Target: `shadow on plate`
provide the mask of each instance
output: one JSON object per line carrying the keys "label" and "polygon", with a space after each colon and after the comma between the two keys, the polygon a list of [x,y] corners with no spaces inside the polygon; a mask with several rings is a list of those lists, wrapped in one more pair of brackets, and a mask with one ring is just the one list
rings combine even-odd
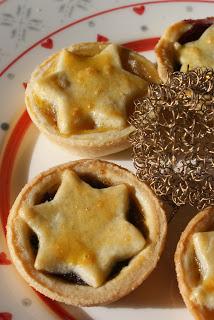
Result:
{"label": "shadow on plate", "polygon": [[123,151],[109,155],[104,157],[105,160],[110,161],[124,161],[131,160],[132,158],[132,149],[130,148],[128,149],[127,149]]}
{"label": "shadow on plate", "polygon": [[95,319],[91,317],[88,313],[81,308],[79,307],[75,307],[71,306],[69,307],[62,304],[64,308],[66,308],[69,312],[70,313],[76,318],[74,319],[83,320],[95,320]]}

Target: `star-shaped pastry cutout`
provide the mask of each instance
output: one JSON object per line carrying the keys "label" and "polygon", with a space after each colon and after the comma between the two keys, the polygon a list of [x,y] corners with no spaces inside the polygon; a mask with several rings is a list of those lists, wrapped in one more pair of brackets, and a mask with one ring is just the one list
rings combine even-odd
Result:
{"label": "star-shaped pastry cutout", "polygon": [[145,241],[140,231],[125,219],[129,205],[129,193],[126,185],[122,184],[102,189],[96,189],[80,179],[73,171],[67,169],[63,172],[61,184],[53,200],[37,205],[30,207],[25,206],[20,209],[21,216],[38,237],[39,241],[39,246],[34,265],[36,269],[53,273],[65,273],[74,272],[80,276],[83,281],[94,287],[98,287],[104,283],[116,262],[133,257],[144,247]]}
{"label": "star-shaped pastry cutout", "polygon": [[54,109],[58,128],[61,134],[68,135],[87,130],[95,130],[99,131],[117,129],[123,129],[127,124],[128,110],[131,100],[135,97],[141,95],[146,92],[147,86],[147,82],[141,78],[123,69],[117,45],[110,44],[103,50],[99,53],[91,57],[87,56],[81,56],[65,49],[56,58],[55,68],[51,65],[50,70],[46,70],[40,77],[35,80],[33,86],[35,94],[41,99],[48,102],[49,106]]}

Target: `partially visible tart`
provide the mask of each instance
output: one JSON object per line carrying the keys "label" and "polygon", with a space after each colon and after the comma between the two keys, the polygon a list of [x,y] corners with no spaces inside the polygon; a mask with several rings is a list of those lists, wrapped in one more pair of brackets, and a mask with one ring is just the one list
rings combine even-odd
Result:
{"label": "partially visible tart", "polygon": [[168,74],[169,74],[175,71],[185,71],[200,67],[209,67],[214,68],[214,59],[213,55],[214,47],[214,17],[208,17],[210,18],[191,20],[191,19],[180,21],[172,25],[167,28],[157,44],[155,50],[157,61],[159,74],[162,80],[166,81]]}
{"label": "partially visible tart", "polygon": [[48,297],[69,304],[86,306],[106,304],[119,299],[133,290],[142,283],[155,267],[163,249],[166,232],[166,223],[165,214],[158,200],[148,186],[137,179],[132,173],[114,164],[97,160],[81,160],[59,166],[42,173],[25,186],[17,198],[12,208],[8,219],[7,230],[7,239],[11,257],[17,269],[26,281],[34,288]]}
{"label": "partially visible tart", "polygon": [[183,233],[179,241],[175,255],[175,260],[178,283],[181,294],[187,307],[197,320],[214,320],[214,238],[214,207],[209,207],[196,215],[189,223]]}
{"label": "partially visible tart", "polygon": [[134,99],[146,95],[148,83],[160,81],[157,71],[153,63],[137,53],[112,43],[95,43],[75,44],[55,54],[38,66],[32,75],[27,87],[25,100],[28,112],[35,125],[53,141],[76,153],[89,156],[100,156],[120,151],[129,147],[128,136],[133,129],[128,123],[128,119],[134,108]]}

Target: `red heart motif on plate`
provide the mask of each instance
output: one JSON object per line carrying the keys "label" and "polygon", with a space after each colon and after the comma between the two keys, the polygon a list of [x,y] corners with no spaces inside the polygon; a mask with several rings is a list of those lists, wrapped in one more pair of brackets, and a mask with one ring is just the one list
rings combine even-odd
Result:
{"label": "red heart motif on plate", "polygon": [[27,87],[27,82],[23,82],[22,84],[25,90]]}
{"label": "red heart motif on plate", "polygon": [[105,36],[98,34],[97,35],[97,42],[108,42],[109,40],[110,39]]}
{"label": "red heart motif on plate", "polygon": [[53,47],[53,40],[50,38],[49,38],[45,40],[41,43],[41,46],[47,49],[52,49]]}
{"label": "red heart motif on plate", "polygon": [[[0,265],[10,265],[11,263],[11,261],[9,260],[4,252],[1,252],[0,255]],[[1,315],[1,312],[0,314]],[[1,317],[0,318],[1,320]]]}
{"label": "red heart motif on plate", "polygon": [[145,10],[145,6],[143,5],[135,7],[134,6],[133,10],[136,14],[141,15],[143,14]]}
{"label": "red heart motif on plate", "polygon": [[12,320],[12,314],[7,312],[2,312],[4,313],[0,313],[0,320]]}

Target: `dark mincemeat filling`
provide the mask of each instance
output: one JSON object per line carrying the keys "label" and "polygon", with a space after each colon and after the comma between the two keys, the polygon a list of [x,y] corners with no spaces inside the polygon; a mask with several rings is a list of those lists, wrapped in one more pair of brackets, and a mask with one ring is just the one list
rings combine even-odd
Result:
{"label": "dark mincemeat filling", "polygon": [[75,283],[73,284],[82,285],[87,285],[87,283],[82,280],[78,275],[73,272],[65,273],[67,274],[52,273],[52,274],[47,272],[46,275],[47,273],[50,277],[50,275],[55,278],[58,279],[59,279],[64,282]]}
{"label": "dark mincemeat filling", "polygon": [[[145,239],[148,239],[149,233],[147,228],[139,205],[136,198],[135,198],[130,191],[130,199],[129,210],[127,216],[127,220],[134,225],[137,229],[141,231]],[[58,274],[45,272],[43,273],[66,282],[72,283],[80,285],[87,285],[78,275],[73,272],[70,272],[66,274]],[[89,184],[94,188],[101,189],[106,188],[110,185],[107,182],[105,183],[95,179],[93,175],[85,175],[80,178]],[[113,268],[107,280],[112,279],[118,275],[122,269],[128,265],[131,259],[125,259],[127,260],[117,262]],[[38,253],[39,241],[37,236],[32,230],[29,239],[30,243],[34,256]],[[36,204],[40,204],[48,201],[52,201],[57,191],[54,187],[55,191],[49,192],[44,193],[44,194]]]}
{"label": "dark mincemeat filling", "polygon": [[39,241],[37,235],[31,230],[29,238],[30,245],[32,249],[34,255],[36,256],[36,255],[38,251],[39,245]]}
{"label": "dark mincemeat filling", "polygon": [[180,71],[181,69],[181,64],[177,59],[174,63],[174,71]]}
{"label": "dark mincemeat filling", "polygon": [[54,197],[56,193],[56,191],[54,192],[47,192],[45,193],[40,201],[40,204],[45,202],[48,201],[48,202],[54,199]]}
{"label": "dark mincemeat filling", "polygon": [[198,40],[201,36],[212,24],[213,23],[203,23],[203,24],[199,22],[197,23],[198,22],[194,23],[191,29],[182,34],[180,38],[178,39],[178,43],[180,43],[182,45],[187,43],[190,42]]}
{"label": "dark mincemeat filling", "polygon": [[60,183],[55,183],[50,189],[49,187],[49,191],[48,191],[43,194],[37,194],[34,200],[34,205],[38,205],[47,201],[50,201],[54,199],[55,194],[56,194],[59,187]]}

